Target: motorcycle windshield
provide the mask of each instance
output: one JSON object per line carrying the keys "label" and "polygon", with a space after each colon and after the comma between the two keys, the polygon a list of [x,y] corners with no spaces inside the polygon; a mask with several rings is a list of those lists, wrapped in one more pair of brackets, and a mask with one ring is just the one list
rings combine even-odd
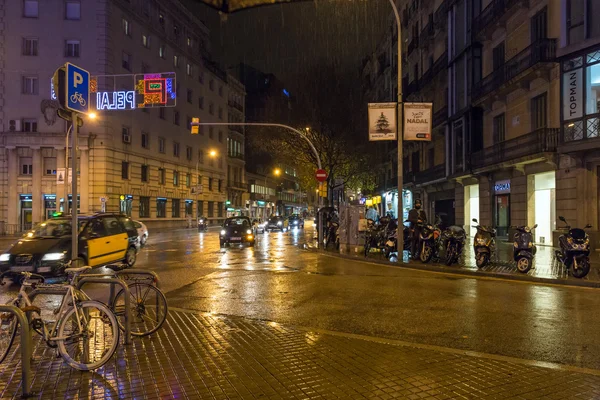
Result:
{"label": "motorcycle windshield", "polygon": [[569,231],[570,236],[574,239],[577,240],[584,240],[586,236],[586,234],[584,230],[582,229],[574,228]]}

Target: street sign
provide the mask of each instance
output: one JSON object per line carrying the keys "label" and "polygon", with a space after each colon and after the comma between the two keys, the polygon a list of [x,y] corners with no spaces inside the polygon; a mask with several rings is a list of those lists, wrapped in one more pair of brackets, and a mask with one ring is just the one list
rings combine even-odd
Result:
{"label": "street sign", "polygon": [[193,186],[191,189],[191,193],[194,194],[202,194],[203,190],[203,185],[196,185],[198,186]]}
{"label": "street sign", "polygon": [[326,171],[322,169],[318,169],[315,174],[316,180],[320,182],[323,182],[327,180],[327,173]]}
{"label": "street sign", "polygon": [[88,113],[90,100],[90,76],[89,72],[71,63],[66,63],[66,104],[66,108],[72,111],[82,113]]}
{"label": "street sign", "polygon": [[99,198],[101,203],[106,203],[108,201],[108,197],[104,196],[103,196]]}
{"label": "street sign", "polygon": [[[57,174],[56,172],[57,181],[57,185],[64,185],[65,183],[65,174],[66,176],[65,168],[57,168]],[[71,184],[72,182],[72,168],[68,168],[68,180],[67,184]]]}

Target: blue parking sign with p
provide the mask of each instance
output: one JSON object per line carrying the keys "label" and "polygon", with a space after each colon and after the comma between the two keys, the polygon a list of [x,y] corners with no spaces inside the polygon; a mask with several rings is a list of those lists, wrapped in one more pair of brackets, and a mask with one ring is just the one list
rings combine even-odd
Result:
{"label": "blue parking sign with p", "polygon": [[83,113],[88,113],[89,108],[90,86],[90,76],[89,72],[77,66],[70,63],[66,63],[66,77],[65,81],[66,87],[66,108],[72,111]]}

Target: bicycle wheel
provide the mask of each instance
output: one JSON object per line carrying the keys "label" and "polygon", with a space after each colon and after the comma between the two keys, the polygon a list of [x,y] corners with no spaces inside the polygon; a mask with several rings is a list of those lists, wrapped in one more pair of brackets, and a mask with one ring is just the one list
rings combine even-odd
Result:
{"label": "bicycle wheel", "polygon": [[14,341],[16,334],[18,322],[16,317],[11,313],[2,313],[0,316],[0,363],[4,361],[9,352],[12,345]]}
{"label": "bicycle wheel", "polygon": [[[155,332],[162,326],[166,319],[168,310],[166,298],[162,292],[153,285],[145,283],[134,283],[128,286],[130,293],[130,302],[131,334],[135,336],[146,336]],[[124,290],[120,290],[115,297],[113,307],[120,329],[124,331],[125,325],[125,297]]]}
{"label": "bicycle wheel", "polygon": [[82,301],[77,306],[68,310],[61,319],[58,329],[58,337],[64,338],[56,341],[60,355],[73,368],[84,371],[94,370],[105,364],[113,356],[119,342],[119,330],[116,318],[107,306],[97,301]]}

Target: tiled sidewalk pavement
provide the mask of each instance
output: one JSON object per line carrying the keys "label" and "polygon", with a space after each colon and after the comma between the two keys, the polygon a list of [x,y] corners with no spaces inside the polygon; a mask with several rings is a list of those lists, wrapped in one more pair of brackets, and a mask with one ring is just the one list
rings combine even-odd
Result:
{"label": "tiled sidewalk pavement", "polygon": [[[164,328],[151,338],[135,339],[133,345],[120,347],[117,357],[95,373],[78,372],[63,364],[62,360],[53,357],[53,352],[36,339],[33,390],[38,398],[92,398],[155,399],[159,398],[216,399],[362,399],[480,399],[568,399],[600,399],[600,371],[548,368],[490,357],[465,355],[457,351],[389,343],[378,339],[371,340],[333,333],[322,333],[283,326],[273,323],[172,310]],[[20,394],[19,356],[15,350],[0,367],[0,393],[3,398],[18,398]]]}

